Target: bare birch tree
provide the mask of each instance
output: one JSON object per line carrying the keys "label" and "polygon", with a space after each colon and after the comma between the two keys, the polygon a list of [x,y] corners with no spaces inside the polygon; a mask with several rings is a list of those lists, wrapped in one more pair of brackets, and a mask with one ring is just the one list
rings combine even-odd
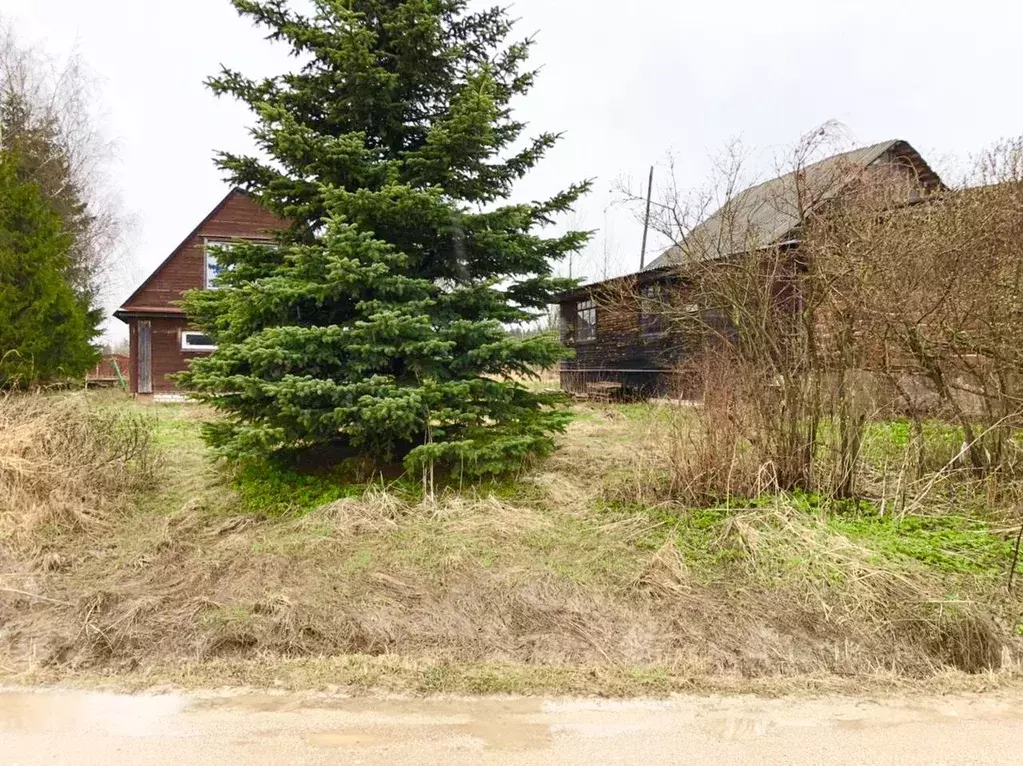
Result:
{"label": "bare birch tree", "polygon": [[22,158],[25,176],[38,182],[62,219],[65,229],[73,235],[72,265],[68,278],[76,290],[94,304],[98,301],[119,258],[124,258],[122,244],[129,222],[108,171],[114,146],[100,131],[93,104],[94,80],[78,56],[74,54],[60,62],[19,42],[11,25],[0,19],[0,149],[17,148]]}

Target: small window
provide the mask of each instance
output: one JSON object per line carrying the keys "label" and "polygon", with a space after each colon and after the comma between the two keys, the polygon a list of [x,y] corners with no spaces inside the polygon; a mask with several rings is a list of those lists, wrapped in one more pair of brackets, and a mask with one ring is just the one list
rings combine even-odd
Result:
{"label": "small window", "polygon": [[577,303],[576,309],[575,338],[576,341],[587,341],[594,340],[597,335],[597,326],[596,303],[592,300]]}
{"label": "small window", "polygon": [[215,351],[217,347],[212,338],[200,332],[192,331],[183,331],[181,334],[181,347],[183,351]]}
{"label": "small window", "polygon": [[237,243],[225,241],[217,241],[207,240],[205,243],[205,285],[206,289],[217,289],[217,279],[223,270],[223,267],[219,264],[215,253],[211,251],[212,246],[222,250],[227,250],[233,247]]}
{"label": "small window", "polygon": [[658,334],[663,330],[664,322],[664,308],[662,304],[662,296],[661,285],[657,283],[651,283],[640,288],[640,305],[639,324],[642,334]]}

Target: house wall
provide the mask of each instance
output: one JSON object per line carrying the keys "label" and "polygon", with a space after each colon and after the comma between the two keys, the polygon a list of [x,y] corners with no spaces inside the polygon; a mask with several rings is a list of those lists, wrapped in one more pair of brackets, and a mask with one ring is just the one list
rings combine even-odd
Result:
{"label": "house wall", "polygon": [[153,309],[175,309],[184,292],[205,287],[205,239],[256,239],[268,237],[272,232],[286,227],[281,220],[263,208],[249,196],[236,191],[230,195],[212,215],[179,246],[122,309],[126,310]]}
{"label": "house wall", "polygon": [[[610,382],[621,384],[624,395],[645,396],[674,394],[680,386],[675,369],[682,358],[681,343],[669,333],[642,333],[640,329],[638,305],[626,305],[622,302],[602,301],[597,297],[596,338],[588,341],[577,341],[570,337],[563,337],[564,344],[574,351],[574,358],[561,364],[561,384],[565,390],[583,393],[591,383]],[[569,323],[574,322],[576,301],[567,301],[560,304],[561,316]]]}
{"label": "house wall", "polygon": [[[597,331],[595,340],[578,342],[563,336],[563,341],[575,351],[575,358],[562,364],[561,380],[564,390],[586,392],[591,384],[605,381],[621,384],[625,393],[638,395],[665,394],[698,396],[699,382],[677,372],[685,358],[682,340],[674,332],[648,336],[640,332],[638,305],[628,305],[617,297],[629,290],[633,291],[644,278],[642,273],[628,277],[615,279],[574,292],[559,304],[562,316],[570,325],[575,320],[576,302],[593,296],[597,304]],[[921,190],[934,190],[941,187],[941,181],[911,147],[900,144],[864,174],[864,181],[874,174],[886,181],[895,177],[904,181],[907,201],[919,198]],[[786,279],[779,279],[775,297],[779,306],[795,313],[798,309],[799,296]],[[800,268],[796,259],[791,268]]]}
{"label": "house wall", "polygon": [[184,318],[150,318],[145,320],[134,319],[130,320],[130,344],[133,363],[131,378],[131,393],[138,393],[138,372],[134,365],[139,358],[137,349],[138,337],[137,327],[139,321],[149,321],[151,328],[151,355],[153,394],[172,393],[179,390],[169,376],[186,370],[188,359],[209,355],[209,352],[193,351],[182,351],[180,333],[190,327]]}
{"label": "house wall", "polygon": [[179,305],[186,291],[204,288],[206,275],[205,244],[207,239],[223,240],[234,239],[267,239],[275,232],[287,227],[286,223],[260,206],[252,197],[234,190],[210,214],[172,253],[126,303],[121,310],[128,313],[131,378],[131,391],[138,394],[138,321],[149,321],[151,328],[151,358],[153,393],[171,393],[178,390],[168,376],[184,371],[188,360],[209,352],[182,351],[180,333],[189,327]]}

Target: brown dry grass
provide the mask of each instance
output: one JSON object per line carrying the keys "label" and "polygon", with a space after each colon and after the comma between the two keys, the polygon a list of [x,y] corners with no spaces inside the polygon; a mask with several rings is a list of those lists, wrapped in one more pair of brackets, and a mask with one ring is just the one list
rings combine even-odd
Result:
{"label": "brown dry grass", "polygon": [[[126,514],[120,501],[108,504],[101,526],[66,523],[57,533],[8,513],[6,534],[0,571],[0,664],[26,680],[107,675],[204,685],[232,676],[246,684],[290,674],[295,683],[375,685],[421,691],[511,691],[659,693],[704,685],[785,684],[787,679],[943,678],[951,668],[1004,679],[1017,676],[1020,605],[987,574],[944,572],[914,560],[885,561],[874,547],[840,532],[825,515],[801,510],[784,501],[731,512],[687,510],[670,501],[670,442],[682,410],[632,405],[579,410],[558,454],[512,488],[417,500],[378,488],[295,517],[269,518],[250,513],[205,457],[197,436],[198,416],[191,408],[158,409],[157,443],[166,460],[152,496],[134,494],[138,507]],[[38,517],[59,474],[53,473],[37,486],[31,518]]]}
{"label": "brown dry grass", "polygon": [[135,495],[152,481],[155,469],[152,439],[153,423],[142,413],[97,406],[97,401],[84,393],[72,395],[0,395],[0,540],[17,539],[31,543],[44,528],[69,532],[81,532],[110,526],[110,515],[124,510],[133,502]]}

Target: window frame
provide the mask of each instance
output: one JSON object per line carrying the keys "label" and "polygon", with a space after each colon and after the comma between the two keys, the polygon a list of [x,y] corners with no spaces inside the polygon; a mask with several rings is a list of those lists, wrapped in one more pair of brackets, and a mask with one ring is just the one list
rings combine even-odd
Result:
{"label": "window frame", "polygon": [[204,238],[203,250],[204,278],[204,289],[209,290],[220,289],[212,281],[210,268],[212,260],[213,266],[219,266],[216,258],[211,256],[210,250],[211,246],[227,249],[233,248],[240,240],[236,238],[230,239]]}
{"label": "window frame", "polygon": [[195,345],[188,342],[187,337],[192,336],[210,337],[206,333],[196,330],[181,330],[179,334],[179,344],[182,352],[190,352],[194,353],[213,352],[218,348],[216,344],[204,345]]}
{"label": "window frame", "polygon": [[[577,301],[575,305],[574,330],[573,336],[576,343],[594,342],[597,338],[598,330],[597,304],[593,297],[583,301]],[[584,325],[581,320],[584,314],[590,313],[592,311],[592,321]],[[584,336],[580,330],[584,326],[588,329],[588,334]]]}
{"label": "window frame", "polygon": [[663,311],[657,311],[651,312],[647,310],[650,306],[656,307],[661,304],[665,285],[659,282],[649,282],[639,287],[639,305],[638,324],[641,336],[654,336],[663,334],[665,331]]}

